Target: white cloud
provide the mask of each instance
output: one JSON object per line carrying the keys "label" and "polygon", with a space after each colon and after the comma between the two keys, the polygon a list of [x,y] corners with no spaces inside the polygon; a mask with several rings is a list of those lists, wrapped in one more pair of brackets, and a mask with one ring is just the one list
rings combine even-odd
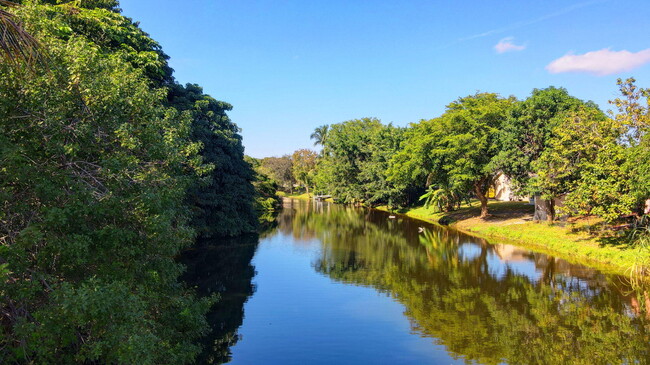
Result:
{"label": "white cloud", "polygon": [[501,54],[502,53],[513,51],[520,51],[525,49],[527,47],[524,45],[517,45],[513,43],[514,38],[512,37],[508,37],[500,40],[494,47],[497,53]]}
{"label": "white cloud", "polygon": [[631,70],[650,62],[650,49],[643,50],[635,53],[630,52],[626,50],[618,51],[612,51],[607,48],[601,50],[589,52],[581,55],[568,54],[551,62],[546,68],[551,73],[578,72],[583,72],[595,74],[600,76],[618,73]]}

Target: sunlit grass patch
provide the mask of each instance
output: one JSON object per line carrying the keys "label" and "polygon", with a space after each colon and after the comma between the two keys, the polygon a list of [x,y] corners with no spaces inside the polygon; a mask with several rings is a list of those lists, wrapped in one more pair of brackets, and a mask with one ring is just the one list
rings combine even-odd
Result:
{"label": "sunlit grass patch", "polygon": [[[478,201],[463,204],[459,210],[451,212],[437,212],[434,208],[417,207],[392,211],[418,219],[435,222],[442,222],[463,231],[490,239],[506,240],[510,243],[563,258],[568,261],[598,268],[605,271],[626,274],[633,268],[638,272],[640,267],[646,267],[641,262],[650,262],[650,250],[640,250],[629,240],[628,236],[604,229],[601,220],[592,217],[573,219],[568,222],[537,222],[532,220],[534,207],[526,202],[509,202],[489,201],[490,216],[485,219],[480,219],[480,205]],[[378,207],[382,210],[388,211],[387,207]]]}
{"label": "sunlit grass patch", "polygon": [[303,193],[305,194],[295,195],[291,195],[287,197],[293,199],[305,200],[309,200],[313,198],[313,195],[311,194]]}

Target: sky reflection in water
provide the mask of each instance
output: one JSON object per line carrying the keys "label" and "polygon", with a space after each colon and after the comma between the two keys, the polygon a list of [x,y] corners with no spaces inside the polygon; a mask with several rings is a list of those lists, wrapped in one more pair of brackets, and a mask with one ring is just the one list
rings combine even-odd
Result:
{"label": "sky reflection in water", "polygon": [[[390,219],[382,212],[294,201],[278,216],[278,226],[261,239],[252,263],[257,273],[252,280],[257,290],[244,305],[244,321],[238,332],[241,338],[230,349],[234,364],[347,363],[582,363],[586,364],[636,362],[645,363],[650,355],[645,293],[628,287],[622,278],[608,275],[558,259],[505,244],[492,245],[483,240],[406,218]],[[418,233],[418,227],[425,227],[425,233]]]}

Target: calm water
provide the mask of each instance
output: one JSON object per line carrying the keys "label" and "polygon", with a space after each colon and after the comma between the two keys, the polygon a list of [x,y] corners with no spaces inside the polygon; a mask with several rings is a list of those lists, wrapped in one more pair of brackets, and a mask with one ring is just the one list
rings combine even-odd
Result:
{"label": "calm water", "polygon": [[640,290],[632,290],[624,279],[509,245],[497,244],[403,217],[389,219],[386,213],[318,203],[294,201],[286,204],[274,227],[260,237],[247,237],[229,241],[207,242],[185,254],[183,260],[188,267],[186,279],[203,294],[221,292],[222,299],[208,318],[214,330],[205,340],[201,363],[264,364],[449,364],[460,363],[565,364],[649,363],[650,356],[649,295]]}

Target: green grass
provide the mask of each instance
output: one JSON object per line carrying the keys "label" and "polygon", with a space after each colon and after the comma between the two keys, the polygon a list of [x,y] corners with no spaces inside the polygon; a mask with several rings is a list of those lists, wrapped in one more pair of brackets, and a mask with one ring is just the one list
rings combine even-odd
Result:
{"label": "green grass", "polygon": [[[630,270],[641,262],[650,262],[650,250],[642,250],[630,244],[624,236],[593,228],[602,226],[602,222],[596,219],[590,221],[580,220],[570,223],[561,223],[535,222],[531,219],[534,208],[525,202],[501,202],[491,201],[489,205],[490,217],[483,219],[479,218],[480,208],[478,202],[466,204],[456,211],[448,213],[435,212],[433,208],[418,207],[391,211],[419,219],[433,222],[448,221],[453,228],[484,238],[498,240],[562,258],[570,262],[582,264],[608,272],[626,275],[630,274]],[[389,211],[386,207],[379,207],[380,210]]]}
{"label": "green grass", "polygon": [[[313,199],[313,195],[304,193],[305,194],[295,195],[291,195],[287,196],[285,195],[287,198],[303,200],[309,200]],[[333,198],[327,198],[323,200],[326,202],[334,203],[334,202]]]}
{"label": "green grass", "polygon": [[292,195],[288,196],[288,198],[295,199],[304,200],[308,200],[312,199],[312,195],[311,194],[303,193],[305,194],[296,195]]}

